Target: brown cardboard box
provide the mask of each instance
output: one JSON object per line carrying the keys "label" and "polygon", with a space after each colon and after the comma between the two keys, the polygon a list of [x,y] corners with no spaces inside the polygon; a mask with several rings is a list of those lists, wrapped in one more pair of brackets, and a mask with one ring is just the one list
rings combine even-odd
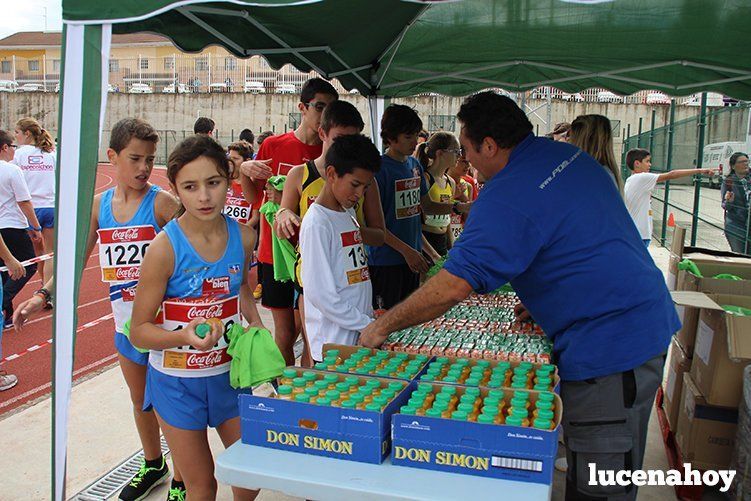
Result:
{"label": "brown cardboard box", "polygon": [[681,402],[681,396],[684,374],[690,370],[691,364],[691,360],[674,337],[671,343],[670,358],[667,365],[668,372],[665,384],[664,401],[663,406],[671,429],[674,433],[677,429],[678,413]]}
{"label": "brown cardboard box", "polygon": [[681,329],[676,333],[675,338],[682,347],[688,358],[693,358],[695,338],[697,330],[700,308],[718,308],[718,305],[705,294],[701,292],[691,291],[672,291],[671,294],[678,316],[681,321],[682,325]]}
{"label": "brown cardboard box", "polygon": [[726,469],[729,465],[735,442],[738,414],[737,409],[709,406],[694,383],[690,374],[684,374],[681,402],[679,412],[677,429],[675,432],[676,440],[683,456],[683,462],[692,463],[693,468],[702,469]]}
{"label": "brown cardboard box", "polygon": [[[751,362],[751,318],[728,313],[719,306],[702,308],[700,313],[691,368],[691,377],[709,405],[732,407],[738,407],[742,394],[742,375],[744,367]],[[751,308],[751,297],[719,294],[711,294],[707,296],[718,305],[732,305]]]}

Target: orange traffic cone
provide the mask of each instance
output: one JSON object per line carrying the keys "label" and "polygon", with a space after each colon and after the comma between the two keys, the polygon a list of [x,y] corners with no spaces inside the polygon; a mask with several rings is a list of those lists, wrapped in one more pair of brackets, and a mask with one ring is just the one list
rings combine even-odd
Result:
{"label": "orange traffic cone", "polygon": [[675,223],[674,214],[671,212],[669,215],[667,224],[669,228],[670,227],[675,227]]}

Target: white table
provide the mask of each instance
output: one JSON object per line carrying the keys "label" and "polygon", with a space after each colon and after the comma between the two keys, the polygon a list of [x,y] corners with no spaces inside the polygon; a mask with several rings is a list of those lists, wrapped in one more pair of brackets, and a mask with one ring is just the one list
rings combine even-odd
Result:
{"label": "white table", "polygon": [[501,499],[511,501],[550,500],[553,486],[433,471],[392,465],[389,458],[380,465],[355,462],[247,445],[237,442],[216,458],[216,477],[221,483],[244,488],[256,488],[276,490],[292,496],[325,501],[334,500],[418,500]]}

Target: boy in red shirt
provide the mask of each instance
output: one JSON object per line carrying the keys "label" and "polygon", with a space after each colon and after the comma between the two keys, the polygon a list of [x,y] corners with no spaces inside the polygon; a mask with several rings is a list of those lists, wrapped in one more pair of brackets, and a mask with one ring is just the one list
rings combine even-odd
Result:
{"label": "boy in red shirt", "polygon": [[[320,78],[314,78],[305,82],[302,87],[298,106],[302,119],[296,130],[281,135],[269,137],[262,143],[255,160],[244,162],[241,166],[241,181],[246,199],[253,204],[253,209],[258,209],[265,201],[263,189],[267,179],[275,175],[286,175],[292,167],[314,159],[321,155],[322,145],[318,132],[322,112],[329,103],[338,99],[338,93],[330,83]],[[294,311],[294,287],[292,282],[279,282],[274,279],[271,228],[265,218],[260,219],[260,241],[258,253],[262,287],[262,305],[272,310],[276,342],[288,365],[294,365],[293,346],[299,332]],[[312,364],[308,353],[303,353],[302,362],[304,366]]]}

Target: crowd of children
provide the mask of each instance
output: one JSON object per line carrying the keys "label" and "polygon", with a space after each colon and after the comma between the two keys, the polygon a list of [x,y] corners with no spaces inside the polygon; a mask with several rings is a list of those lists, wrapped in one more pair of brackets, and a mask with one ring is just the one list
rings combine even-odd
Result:
{"label": "crowd of children", "polygon": [[[136,426],[144,449],[144,465],[119,496],[125,500],[141,499],[170,475],[158,441],[161,429],[173,454],[174,474],[168,499],[212,499],[217,492],[206,434],[207,427],[216,428],[225,446],[240,438],[236,390],[229,385],[228,329],[237,323],[264,328],[253,297],[272,312],[274,338],[287,365],[295,364],[294,343],[301,334],[305,345],[300,364],[307,367],[321,360],[324,343],[357,344],[360,332],[373,322],[377,312],[395,307],[419,287],[422,275],[460,239],[484,179],[474,171],[457,137],[446,131],[425,135],[422,122],[413,108],[394,104],[385,109],[380,126],[386,153],[381,154],[365,135],[363,118],[353,104],[342,101],[330,83],[315,77],[303,85],[298,106],[302,118],[297,129],[277,136],[260,135],[256,154],[253,133],[247,130],[225,149],[213,137],[215,123],[207,117],[195,121],[194,134],[177,145],[166,162],[170,192],[149,183],[159,136],[150,124],[135,118],[123,119],[113,127],[106,156],[117,171],[116,186],[94,197],[87,257],[98,241],[103,280],[109,283],[119,363],[130,393]],[[10,270],[3,275],[3,314],[20,329],[31,314],[52,304],[52,278],[43,274],[44,286],[13,312],[12,299],[35,269],[18,264],[36,253],[51,251],[54,222],[54,141],[33,119],[18,122],[15,139],[0,130],[0,259]],[[648,150],[629,150],[625,160],[633,173],[623,186],[613,155],[608,119],[590,114],[556,127],[552,138],[571,142],[591,155],[611,176],[647,246],[651,235],[650,190],[659,182],[708,171],[684,170],[652,175]],[[17,383],[13,376],[0,372],[0,391]],[[234,489],[235,499],[253,499],[257,492]],[[258,288],[252,291],[248,269],[257,268]],[[197,326],[208,323],[208,332],[199,336]],[[219,318],[220,322],[206,322],[206,316]]]}

